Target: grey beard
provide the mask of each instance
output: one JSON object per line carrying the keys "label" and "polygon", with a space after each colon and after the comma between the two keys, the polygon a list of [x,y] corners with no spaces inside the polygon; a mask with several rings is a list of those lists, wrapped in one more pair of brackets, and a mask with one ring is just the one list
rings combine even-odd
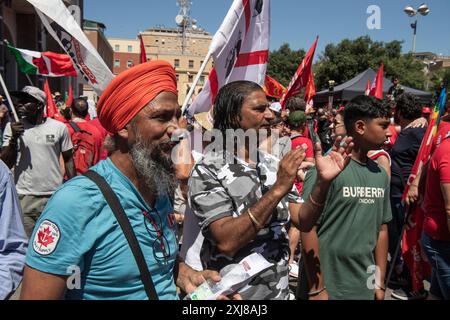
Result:
{"label": "grey beard", "polygon": [[170,159],[165,156],[158,146],[148,147],[139,135],[136,142],[132,147],[130,151],[131,159],[139,177],[143,178],[147,187],[159,196],[168,193],[169,197],[173,196],[176,182],[173,163]]}

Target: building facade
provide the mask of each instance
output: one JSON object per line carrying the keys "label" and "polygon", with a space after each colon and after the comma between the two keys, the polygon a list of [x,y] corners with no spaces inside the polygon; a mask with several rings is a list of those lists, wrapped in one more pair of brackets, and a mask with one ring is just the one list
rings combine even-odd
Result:
{"label": "building facade", "polygon": [[133,39],[107,38],[114,51],[113,64],[113,73],[116,75],[140,63],[140,44],[139,40]]}
{"label": "building facade", "polygon": [[[195,78],[208,52],[212,37],[208,32],[190,29],[187,33],[183,34],[179,28],[172,28],[158,27],[149,29],[141,33],[143,40],[148,60],[162,60],[167,61],[173,65],[176,70],[180,105],[184,102],[186,96],[189,90],[192,86]],[[114,73],[117,74],[123,71],[139,62],[140,52],[140,41],[136,39],[107,38],[114,49]],[[211,59],[200,77],[200,81],[195,88],[196,95],[203,87],[213,64]]]}
{"label": "building facade", "polygon": [[429,71],[433,72],[444,68],[450,68],[450,57],[448,56],[444,56],[435,54],[431,52],[422,52],[420,53],[415,53],[414,56],[417,59],[422,61],[429,69]]}

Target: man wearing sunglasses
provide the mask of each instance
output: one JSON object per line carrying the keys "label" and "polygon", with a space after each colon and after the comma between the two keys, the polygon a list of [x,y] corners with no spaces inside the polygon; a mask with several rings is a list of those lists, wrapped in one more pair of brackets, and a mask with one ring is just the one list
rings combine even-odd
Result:
{"label": "man wearing sunglasses", "polygon": [[72,152],[73,146],[67,129],[64,124],[52,119],[44,117],[44,110],[46,103],[46,93],[35,87],[27,86],[21,91],[11,93],[15,101],[15,106],[21,122],[9,124],[5,128],[1,158],[10,168],[14,168],[16,186],[24,216],[24,227],[29,238],[36,223],[48,200],[63,182],[63,177],[60,167],[60,157],[64,159],[65,174],[71,179],[75,174]]}

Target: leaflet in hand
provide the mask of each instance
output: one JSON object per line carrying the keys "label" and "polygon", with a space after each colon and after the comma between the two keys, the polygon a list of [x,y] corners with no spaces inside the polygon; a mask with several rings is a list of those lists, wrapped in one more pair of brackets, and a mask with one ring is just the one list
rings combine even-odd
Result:
{"label": "leaflet in hand", "polygon": [[191,300],[216,300],[221,295],[228,295],[236,292],[241,288],[248,284],[251,279],[261,272],[267,269],[273,265],[266,260],[260,253],[255,253],[243,259],[240,263],[227,266],[221,270],[220,274],[222,278],[220,282],[216,283],[210,280],[201,285],[192,293],[187,297]]}

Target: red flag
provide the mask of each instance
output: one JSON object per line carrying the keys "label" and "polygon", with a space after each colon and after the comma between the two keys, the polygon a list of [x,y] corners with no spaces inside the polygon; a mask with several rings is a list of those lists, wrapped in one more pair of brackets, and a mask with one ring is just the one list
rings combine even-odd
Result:
{"label": "red flag", "polygon": [[[411,214],[409,214],[405,233],[403,237],[402,246],[402,253],[409,270],[411,271],[413,289],[417,291],[423,288],[423,279],[429,272],[429,266],[427,262],[422,259],[420,241],[422,232],[424,213],[420,208],[411,208]],[[440,119],[445,107],[446,93],[445,88],[441,94],[439,100],[434,109],[421,146],[417,156],[416,161],[411,171],[402,199],[404,202],[406,198],[411,185],[417,175],[421,173],[425,164],[429,161],[436,136],[440,123]]]}
{"label": "red flag", "polygon": [[439,99],[436,105],[433,110],[430,121],[425,134],[414,165],[411,171],[410,177],[407,182],[407,185],[403,194],[402,200],[405,201],[407,195],[409,190],[410,186],[416,177],[417,173],[422,172],[423,167],[427,163],[431,156],[431,152],[433,145],[433,143],[438,131],[440,123],[440,119],[445,107],[446,95],[446,90],[444,89],[441,94]]}
{"label": "red flag", "polygon": [[369,79],[368,80],[366,87],[365,94],[367,96],[369,96],[371,89],[371,83]]}
{"label": "red flag", "polygon": [[147,57],[143,40],[142,34],[140,34],[140,62],[141,64],[147,62]]}
{"label": "red flag", "polygon": [[267,75],[266,74],[264,90],[267,96],[273,97],[279,99],[281,99],[286,90],[287,89],[283,86],[277,81],[271,77]]}
{"label": "red flag", "polygon": [[424,213],[420,206],[414,206],[406,224],[406,232],[404,232],[402,242],[402,255],[411,275],[413,291],[421,291],[424,287],[423,280],[431,275],[431,268],[428,262],[423,259],[422,251],[420,242],[422,233],[424,218]]}
{"label": "red flag", "polygon": [[315,42],[306,55],[295,74],[286,92],[280,101],[284,109],[286,101],[291,97],[296,95],[300,92],[302,88],[307,86],[311,71],[312,65],[317,44],[319,38],[317,35]]}
{"label": "red flag", "polygon": [[373,96],[379,99],[383,99],[383,64],[381,64],[376,77],[374,84],[373,84],[369,94],[369,96]]}
{"label": "red flag", "polygon": [[311,70],[308,78],[308,82],[306,86],[306,88],[304,100],[305,100],[307,104],[306,109],[307,114],[308,112],[314,105],[313,98],[316,94],[316,89],[312,72]]}
{"label": "red flag", "polygon": [[63,122],[67,122],[63,116],[60,113],[53,99],[51,91],[49,85],[48,80],[47,78],[44,86],[44,90],[47,97],[47,109],[46,113],[47,117]]}
{"label": "red flag", "polygon": [[66,102],[66,106],[69,108],[71,108],[73,101],[73,93],[72,86],[73,85],[69,84],[69,90],[68,97]]}

